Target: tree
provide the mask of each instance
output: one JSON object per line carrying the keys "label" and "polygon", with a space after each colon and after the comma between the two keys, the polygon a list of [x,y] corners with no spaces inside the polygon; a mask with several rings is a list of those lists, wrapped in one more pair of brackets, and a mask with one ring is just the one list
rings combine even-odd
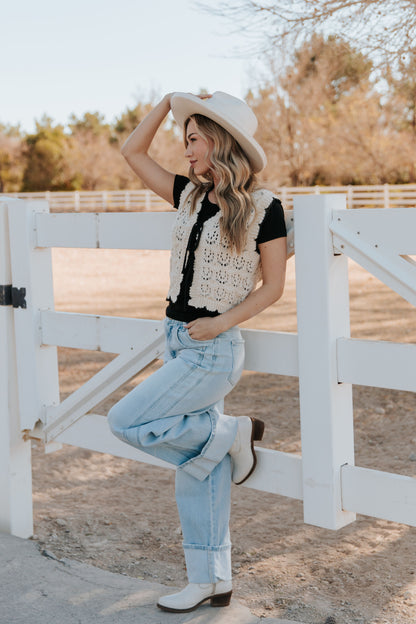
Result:
{"label": "tree", "polygon": [[285,42],[294,47],[314,33],[329,33],[339,35],[345,40],[372,55],[372,59],[377,66],[396,61],[406,56],[413,50],[416,39],[416,0],[294,0],[290,2],[283,0],[231,0],[214,9],[208,4],[201,3],[206,10],[231,19],[233,23],[240,22],[248,34],[252,34],[263,49],[268,50],[271,44],[279,50]]}
{"label": "tree", "polygon": [[402,183],[411,182],[414,177],[414,161],[410,157],[409,135],[405,136],[394,128],[388,106],[382,103],[382,99],[378,93],[373,90],[367,91],[364,86],[340,100],[337,110],[337,119],[331,131],[331,140],[336,152],[336,169],[338,173],[337,183],[344,184],[367,184]]}
{"label": "tree", "polygon": [[390,88],[389,97],[388,96],[390,106],[395,119],[395,126],[401,130],[410,130],[414,140],[416,143],[416,49],[409,56],[406,60],[400,60],[395,71],[390,70],[387,74],[387,80]]}
{"label": "tree", "polygon": [[119,143],[123,142],[141,121],[152,109],[155,103],[151,102],[144,103],[138,102],[134,108],[127,108],[116,120],[114,124],[114,130],[115,136]]}
{"label": "tree", "polygon": [[36,122],[36,133],[28,135],[25,140],[25,166],[23,178],[22,191],[40,191],[49,190],[56,191],[73,189],[75,181],[71,177],[67,163],[67,159],[70,146],[70,139],[64,132],[63,126],[59,125],[54,126],[51,118],[44,115],[40,122]]}
{"label": "tree", "polygon": [[281,81],[284,88],[291,83],[299,89],[303,88],[305,83],[309,89],[312,82],[316,82],[322,93],[323,100],[328,103],[335,104],[341,97],[355,88],[364,81],[368,81],[372,68],[372,62],[359,51],[342,39],[330,35],[326,38],[321,35],[313,34],[294,54],[294,65],[287,72]]}
{"label": "tree", "polygon": [[93,113],[89,112],[84,113],[83,118],[78,118],[75,114],[71,114],[68,125],[71,131],[72,135],[81,134],[86,134],[92,136],[96,136],[105,135],[110,136],[111,130],[111,126],[105,122],[105,117],[97,111]]}
{"label": "tree", "polygon": [[257,137],[268,155],[269,164],[263,176],[268,182],[275,184],[285,184],[289,186],[340,183],[340,165],[334,143],[334,130],[340,123],[340,103],[358,91],[361,97],[368,97],[371,90],[369,80],[372,64],[362,53],[338,38],[315,35],[294,52],[292,64],[287,64],[284,72],[272,68],[270,80],[258,90],[257,95],[249,94],[248,99],[260,122]]}
{"label": "tree", "polygon": [[119,152],[112,143],[112,126],[105,122],[105,117],[98,112],[85,112],[82,118],[78,118],[73,114],[70,118],[68,126],[71,132],[71,146],[67,158],[67,163],[73,179],[77,181],[77,187],[86,190],[98,190],[119,188],[119,178],[123,164]]}
{"label": "tree", "polygon": [[[184,149],[181,143],[181,138],[178,134],[176,126],[168,118],[164,124],[158,129],[155,142],[153,141],[149,152],[152,157],[165,168],[171,171],[185,173],[184,156],[183,158]],[[154,106],[155,102],[153,97],[151,101],[137,103],[136,107],[131,109],[129,108],[116,119],[114,126],[113,141],[116,142],[119,149],[129,135]],[[143,184],[126,164],[123,173],[123,178],[120,178],[120,188],[143,188]]]}
{"label": "tree", "polygon": [[11,192],[15,192],[19,191],[23,175],[22,150],[22,139],[19,127],[0,125],[0,193]]}

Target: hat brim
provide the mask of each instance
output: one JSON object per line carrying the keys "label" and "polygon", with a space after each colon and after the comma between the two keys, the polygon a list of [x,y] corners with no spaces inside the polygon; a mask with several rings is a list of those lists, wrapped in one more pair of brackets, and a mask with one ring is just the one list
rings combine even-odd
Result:
{"label": "hat brim", "polygon": [[182,129],[186,121],[192,114],[201,114],[211,119],[220,125],[232,135],[246,154],[255,173],[259,172],[267,165],[267,159],[265,153],[257,141],[237,126],[234,120],[213,110],[209,106],[209,98],[203,99],[188,93],[175,93],[171,99],[171,109],[175,120]]}

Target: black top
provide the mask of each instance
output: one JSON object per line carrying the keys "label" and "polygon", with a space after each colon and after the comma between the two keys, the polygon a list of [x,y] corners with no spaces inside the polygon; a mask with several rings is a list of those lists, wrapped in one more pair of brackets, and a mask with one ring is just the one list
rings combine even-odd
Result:
{"label": "black top", "polygon": [[[207,192],[203,198],[201,208],[198,214],[197,220],[192,229],[189,238],[182,271],[183,276],[178,297],[174,303],[168,298],[169,304],[166,310],[166,315],[170,318],[180,321],[189,322],[201,317],[212,317],[220,314],[216,311],[210,311],[205,308],[198,308],[188,305],[190,287],[192,283],[194,268],[195,251],[198,246],[204,223],[219,211],[219,206],[209,201]],[[271,240],[286,236],[286,230],[283,207],[278,199],[274,198],[266,209],[264,218],[260,225],[258,235],[256,239],[256,249],[259,254],[258,245]],[[173,195],[175,208],[178,208],[181,194],[185,187],[189,182],[189,178],[179,175],[175,176]]]}

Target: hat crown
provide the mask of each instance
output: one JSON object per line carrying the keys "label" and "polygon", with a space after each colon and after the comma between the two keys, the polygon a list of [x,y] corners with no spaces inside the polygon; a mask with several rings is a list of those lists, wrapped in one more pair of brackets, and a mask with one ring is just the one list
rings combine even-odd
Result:
{"label": "hat crown", "polygon": [[212,94],[211,98],[207,98],[204,102],[207,108],[220,115],[227,118],[236,126],[243,130],[248,134],[252,136],[256,133],[258,123],[255,115],[249,106],[242,100],[224,92],[217,91]]}

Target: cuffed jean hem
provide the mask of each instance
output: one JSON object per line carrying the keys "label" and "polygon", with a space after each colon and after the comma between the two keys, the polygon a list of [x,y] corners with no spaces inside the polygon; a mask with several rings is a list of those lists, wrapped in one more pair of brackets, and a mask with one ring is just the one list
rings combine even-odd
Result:
{"label": "cuffed jean hem", "polygon": [[191,544],[183,544],[188,578],[190,583],[216,583],[222,580],[228,581],[232,579],[231,566],[231,544],[227,544],[215,547]]}
{"label": "cuffed jean hem", "polygon": [[210,415],[212,424],[212,429],[211,434],[206,444],[200,454],[188,460],[179,466],[180,469],[202,482],[222,460],[228,452],[232,445],[236,437],[238,424],[235,417],[222,414],[218,413]]}

